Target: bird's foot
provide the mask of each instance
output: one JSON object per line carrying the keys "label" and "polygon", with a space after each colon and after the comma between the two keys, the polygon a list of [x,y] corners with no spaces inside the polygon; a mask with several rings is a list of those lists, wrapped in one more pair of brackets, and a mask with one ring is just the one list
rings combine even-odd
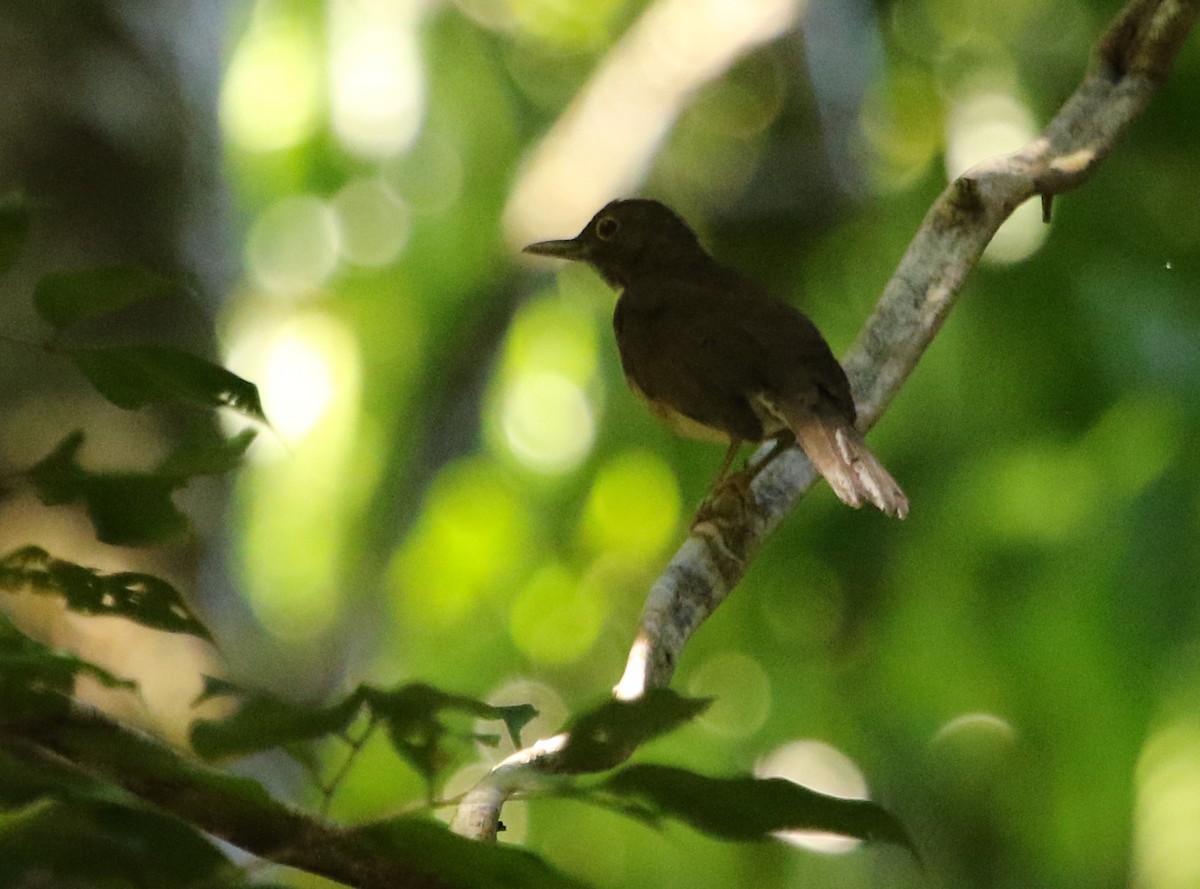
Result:
{"label": "bird's foot", "polygon": [[708,525],[723,528],[738,522],[754,504],[750,487],[753,480],[753,475],[749,467],[738,472],[721,479],[714,485],[697,511],[691,527],[693,531],[697,531],[704,525]]}

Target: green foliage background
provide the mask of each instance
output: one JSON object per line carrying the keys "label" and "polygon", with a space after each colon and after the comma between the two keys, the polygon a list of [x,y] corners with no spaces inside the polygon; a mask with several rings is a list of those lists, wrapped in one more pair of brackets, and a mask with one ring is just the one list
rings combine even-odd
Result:
{"label": "green foliage background", "polygon": [[[1137,833],[1182,829],[1153,791],[1152,739],[1194,716],[1196,619],[1198,267],[1196,116],[1190,112],[1200,60],[1192,40],[1166,90],[1092,184],[1058,202],[1046,245],[1015,265],[987,264],[872,439],[915,504],[904,525],[846,510],[819,489],[767,546],[745,584],[695,639],[677,674],[680,689],[718,697],[710,719],[661,743],[655,754],[709,770],[741,770],[791,738],[821,738],[863,767],[874,793],[911,821],[938,877],[954,885],[1112,885],[1126,879]],[[618,677],[642,593],[681,535],[719,456],[660,430],[624,392],[607,325],[612,297],[586,272],[567,268],[554,277],[520,268],[502,241],[501,215],[518,163],[640,10],[628,4],[511,5],[513,30],[486,30],[452,7],[424,17],[417,33],[428,108],[412,149],[380,169],[410,211],[410,238],[395,264],[371,273],[343,264],[323,286],[318,306],[351,331],[361,373],[356,425],[335,466],[310,471],[303,454],[247,475],[240,490],[243,576],[264,620],[295,628],[297,585],[311,589],[314,623],[328,628],[303,644],[355,646],[355,668],[420,676],[483,694],[517,677],[549,684],[568,704],[600,692]],[[1042,123],[1074,86],[1112,5],[1028,2],[1013,4],[910,2],[878,5],[865,32],[877,51],[864,68],[864,96],[849,121],[824,121],[805,62],[826,57],[793,35],[752,54],[696,95],[653,162],[644,191],[684,208],[719,256],[772,285],[809,311],[840,351],[853,336],[945,176],[941,154],[955,95],[971,76],[1018,97]],[[672,831],[664,836],[562,803],[530,811],[529,844],[568,869],[604,885],[903,885],[920,881],[882,852],[826,860],[781,847],[733,849]],[[559,474],[531,471],[507,446],[495,406],[507,375],[574,351],[597,362],[586,382],[599,405],[595,444],[578,464]],[[233,181],[248,216],[294,192],[327,196],[352,177],[376,173],[319,134],[280,154],[231,153]],[[405,792],[364,768],[347,793],[346,808],[367,810]],[[821,145],[835,125],[852,128],[851,152],[829,155]],[[300,4],[281,8],[319,41],[323,24]],[[300,571],[267,553],[282,544],[314,560]],[[759,112],[768,122],[744,135],[727,118]],[[863,185],[849,196],[835,184],[855,177]],[[1183,756],[1195,775],[1200,747]],[[445,190],[431,208],[422,190]]]}
{"label": "green foliage background", "polygon": [[[827,857],[780,844],[726,845],[674,825],[661,832],[573,801],[540,801],[504,812],[515,838],[570,874],[600,886],[1113,886],[1184,889],[1200,880],[1191,846],[1200,832],[1199,606],[1200,429],[1200,160],[1200,51],[1192,37],[1164,91],[1089,185],[1057,201],[1046,243],[1018,263],[985,262],[970,279],[964,298],[871,439],[914,505],[904,524],[844,508],[820,485],[766,545],[744,584],[693,640],[676,674],[680,692],[717,699],[700,720],[642,750],[638,759],[733,775],[793,740],[818,739],[848,755],[924,851],[925,872],[891,848]],[[260,384],[267,417],[288,416],[293,399],[324,404],[300,434],[259,435],[215,543],[241,604],[202,593],[239,678],[304,694],[414,678],[503,705],[534,699],[548,724],[602,695],[619,678],[645,590],[680,540],[721,456],[717,449],[672,438],[625,391],[608,325],[613,297],[585,270],[524,267],[504,239],[503,212],[523,159],[648,3],[518,1],[436,5],[413,13],[411,32],[423,111],[411,144],[384,160],[356,156],[329,121],[331,6],[298,0],[251,3],[232,17],[224,89],[227,168],[246,270],[220,311],[217,331],[232,370]],[[840,353],[852,339],[946,176],[943,154],[966,84],[1009,97],[1043,124],[1076,85],[1115,2],[902,0],[858,6],[859,19],[812,2],[807,27],[756,50],[697,92],[655,156],[641,191],[683,209],[716,255],[801,305]],[[514,405],[539,373],[581,392],[595,439],[558,461],[522,452]],[[311,97],[289,139],[268,147],[238,138],[233,79],[260,54],[301,77],[280,85],[279,103]],[[369,743],[332,805],[335,818],[389,814],[424,795],[421,775],[397,766],[383,738]],[[346,186],[382,186],[384,214],[355,232]],[[352,248],[394,225],[404,236],[386,261],[354,261]],[[323,250],[331,256],[323,271],[279,282],[280,268],[312,268]],[[287,364],[278,344],[299,344],[321,360]],[[861,84],[834,102],[820,85],[832,78]],[[284,768],[279,784],[303,800],[303,777]]]}

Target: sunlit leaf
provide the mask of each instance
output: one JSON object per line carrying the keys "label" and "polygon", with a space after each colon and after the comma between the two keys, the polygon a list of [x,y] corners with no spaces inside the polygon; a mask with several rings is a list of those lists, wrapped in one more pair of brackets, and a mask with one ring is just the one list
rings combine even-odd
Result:
{"label": "sunlit leaf", "polygon": [[212,407],[228,407],[258,421],[266,422],[256,386],[217,364],[176,349],[152,345],[73,349],[66,353],[98,392],[117,406],[131,410],[158,403],[192,403]]}
{"label": "sunlit leaf", "polygon": [[401,817],[353,829],[351,835],[436,877],[439,885],[477,889],[586,889],[584,884],[556,870],[540,858],[522,849],[509,845],[477,842],[456,835],[443,825],[428,819]]}
{"label": "sunlit leaf", "polygon": [[563,770],[567,772],[592,772],[614,767],[622,762],[638,747],[650,740],[668,732],[693,719],[709,705],[710,700],[685,698],[667,689],[652,689],[639,699],[627,701],[611,700],[573,719],[567,729],[569,738],[560,755]]}
{"label": "sunlit leaf", "polygon": [[19,195],[11,194],[0,199],[0,275],[4,274],[13,265],[24,246],[28,233],[30,222],[30,212],[27,204]]}
{"label": "sunlit leaf", "polygon": [[0,561],[0,588],[14,592],[26,589],[36,593],[61,596],[71,610],[84,614],[122,617],[153,629],[189,634],[212,642],[210,632],[188,608],[179,593],[166,581],[151,575],[134,572],[104,574],[90,568],[55,558],[39,547],[27,546],[11,552]]}
{"label": "sunlit leaf", "polygon": [[106,314],[147,299],[168,295],[176,288],[173,282],[164,276],[139,266],[111,266],[98,268],[51,273],[42,277],[34,290],[34,306],[40,317],[56,328],[62,328],[85,318]]}
{"label": "sunlit leaf", "polygon": [[674,767],[654,765],[634,765],[622,769],[604,782],[603,787],[612,793],[644,803],[656,814],[679,819],[710,835],[729,840],[749,841],[766,839],[774,832],[785,830],[819,831],[865,840],[883,840],[916,851],[907,833],[896,818],[874,802],[828,796],[780,778],[761,779],[748,776],[729,778],[712,778]]}
{"label": "sunlit leaf", "polygon": [[330,706],[309,706],[292,702],[266,692],[245,690],[227,681],[205,676],[205,690],[197,701],[223,696],[232,696],[240,700],[239,708],[229,717],[218,720],[198,720],[191,731],[191,744],[198,754],[209,759],[244,755],[300,741],[312,740],[344,732],[357,717],[363,702],[363,693],[359,690]]}

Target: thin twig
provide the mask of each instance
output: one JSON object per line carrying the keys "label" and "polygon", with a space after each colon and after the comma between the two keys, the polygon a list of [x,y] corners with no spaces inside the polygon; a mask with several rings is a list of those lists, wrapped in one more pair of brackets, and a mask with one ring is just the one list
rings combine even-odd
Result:
{"label": "thin twig", "polygon": [[367,724],[359,736],[355,737],[343,732],[341,737],[347,745],[349,749],[344,760],[328,781],[317,783],[323,797],[320,813],[322,817],[327,817],[332,804],[333,798],[356,760],[363,747],[373,734],[378,725],[377,717],[373,713],[369,716]]}

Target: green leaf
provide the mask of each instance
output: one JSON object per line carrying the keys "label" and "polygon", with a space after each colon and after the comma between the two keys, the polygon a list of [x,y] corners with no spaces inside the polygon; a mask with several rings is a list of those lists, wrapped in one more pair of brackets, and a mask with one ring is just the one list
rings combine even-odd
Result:
{"label": "green leaf", "polygon": [[574,718],[567,728],[568,740],[560,755],[560,762],[565,772],[596,772],[619,765],[639,746],[688,722],[709,706],[710,700],[685,698],[668,689],[651,689],[639,699],[627,701],[609,700],[597,707]]}
{"label": "green leaf", "polygon": [[211,642],[212,638],[208,630],[187,607],[179,593],[166,581],[151,575],[133,572],[103,574],[93,569],[54,558],[40,547],[28,546],[11,552],[0,561],[0,588],[15,592],[27,588],[37,593],[61,596],[71,610],[84,614],[122,617],[157,630],[189,634]]}
{"label": "green leaf", "polygon": [[79,465],[77,459],[78,452],[84,441],[84,433],[78,430],[71,433],[48,455],[27,471],[26,475],[34,485],[40,499],[45,505],[54,506],[73,502],[83,496],[86,474]]}
{"label": "green leaf", "polygon": [[72,349],[66,353],[98,392],[117,406],[132,410],[156,403],[191,403],[212,407],[228,407],[256,420],[267,422],[256,386],[214,363],[179,350],[151,345]]}
{"label": "green leaf", "polygon": [[189,524],[172,499],[174,489],[184,484],[187,479],[139,473],[89,473],[78,464],[77,456],[84,439],[83,433],[77,431],[66,437],[55,450],[26,473],[42,502],[50,507],[82,500],[100,541],[117,546],[144,546],[159,543],[186,530]]}
{"label": "green leaf", "polygon": [[47,795],[62,799],[94,799],[113,800],[121,798],[122,791],[98,778],[87,774],[65,762],[55,759],[21,758],[0,747],[0,809],[23,807]]}
{"label": "green leaf", "polygon": [[99,540],[117,546],[144,546],[159,543],[185,531],[189,521],[172,500],[174,490],[185,485],[192,476],[225,472],[237,465],[256,433],[252,430],[247,430],[226,442],[213,432],[194,435],[163,461],[155,472],[90,473],[80,465],[77,458],[85,436],[79,431],[71,433],[46,457],[25,473],[43,503],[52,507],[83,500]]}
{"label": "green leaf", "polygon": [[257,430],[246,429],[227,441],[211,430],[194,432],[157,467],[155,474],[164,477],[184,479],[197,476],[221,475],[239,467],[246,451],[257,435]]}
{"label": "green leaf", "polygon": [[10,194],[0,199],[0,276],[10,269],[20,254],[27,238],[31,217],[27,202],[17,194]]}
{"label": "green leaf", "polygon": [[824,832],[865,840],[881,840],[897,844],[915,853],[915,848],[904,828],[896,818],[874,802],[828,796],[783,779],[761,779],[748,776],[722,779],[704,776],[679,768],[654,765],[634,765],[621,770],[602,783],[605,790],[622,797],[635,799],[649,806],[653,813],[679,819],[708,834],[722,839],[745,841],[761,840],[780,830],[803,830]]}
{"label": "green leaf", "polygon": [[206,676],[205,688],[195,703],[223,695],[240,698],[240,706],[233,715],[221,720],[199,720],[192,729],[191,742],[198,755],[211,759],[247,754],[275,747],[281,747],[345,732],[359,715],[365,702],[373,718],[384,724],[395,749],[430,783],[451,758],[443,743],[449,738],[464,736],[450,732],[440,717],[446,711],[456,711],[478,717],[504,721],[517,745],[520,730],[537,712],[531,705],[496,707],[469,697],[447,693],[426,684],[412,683],[387,691],[363,685],[342,700],[326,706],[311,706],[294,703],[264,692],[247,690],[225,680]]}
{"label": "green leaf", "polygon": [[219,720],[198,720],[192,728],[191,743],[197,754],[208,759],[244,755],[300,741],[312,740],[345,731],[359,714],[363,701],[361,689],[331,706],[315,707],[294,703],[264,692],[245,690],[227,681],[205,676],[205,689],[196,702],[220,696],[231,695],[242,699],[238,710],[229,717]]}
{"label": "green leaf", "polygon": [[415,868],[436,876],[440,885],[478,889],[585,889],[585,885],[561,872],[526,850],[504,844],[482,843],[458,836],[441,824],[425,818],[400,817],[352,829],[349,833],[355,839],[363,841],[395,858],[412,864]]}
{"label": "green leaf", "polygon": [[69,653],[52,649],[24,635],[7,618],[0,614],[0,724],[26,722],[65,712],[69,706],[69,696],[79,675],[89,675],[107,687],[132,689],[136,687],[135,683],[117,677],[100,667]]}
{"label": "green leaf", "polygon": [[500,720],[504,722],[515,745],[520,746],[519,732],[538,712],[530,704],[498,707],[469,697],[448,693],[426,684],[412,683],[387,691],[364,687],[365,699],[373,714],[386,724],[389,737],[397,751],[430,783],[450,758],[442,744],[450,733],[439,717],[443,711],[457,711],[480,718]]}
{"label": "green leaf", "polygon": [[76,800],[68,803],[44,797],[17,810],[0,814],[0,886],[46,885],[93,886],[194,886],[231,887],[240,882],[240,871],[198,830],[173,817],[142,808],[110,802]]}
{"label": "green leaf", "polygon": [[180,480],[134,473],[92,475],[88,477],[85,492],[86,509],[99,541],[116,546],[146,546],[160,543],[186,531],[189,526],[187,518],[174,503],[172,495]]}
{"label": "green leaf", "polygon": [[33,297],[35,309],[43,320],[60,329],[80,320],[113,312],[138,302],[157,297],[170,295],[177,286],[167,277],[138,266],[121,265],[53,273],[43,276],[36,286]]}

